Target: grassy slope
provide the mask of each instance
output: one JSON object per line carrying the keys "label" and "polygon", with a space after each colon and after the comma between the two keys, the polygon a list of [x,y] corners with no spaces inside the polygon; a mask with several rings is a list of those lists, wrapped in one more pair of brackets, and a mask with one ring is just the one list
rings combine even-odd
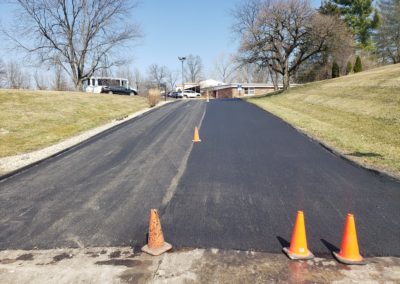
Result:
{"label": "grassy slope", "polygon": [[124,96],[64,92],[0,90],[0,157],[4,157],[27,152],[45,147],[77,134],[81,132],[103,124],[115,119],[120,118],[147,107],[147,103],[144,98]]}
{"label": "grassy slope", "polygon": [[294,88],[280,95],[268,97],[250,99],[249,101],[271,112],[312,136],[324,142],[344,154],[348,157],[361,163],[400,176],[400,64],[383,67],[339,78],[309,84]]}

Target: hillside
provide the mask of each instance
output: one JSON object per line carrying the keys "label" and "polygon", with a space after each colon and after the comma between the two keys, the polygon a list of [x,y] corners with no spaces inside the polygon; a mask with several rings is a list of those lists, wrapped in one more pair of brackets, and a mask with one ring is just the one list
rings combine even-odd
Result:
{"label": "hillside", "polygon": [[337,150],[349,158],[370,167],[376,168],[395,175],[400,176],[400,64],[373,69],[356,74],[329,80],[312,83],[293,88],[279,95],[248,99],[248,101],[257,105],[280,117],[297,128]]}
{"label": "hillside", "polygon": [[38,91],[16,90],[0,90],[0,157],[5,157],[28,152],[48,146],[84,131],[106,123],[115,119],[121,118],[147,107],[147,103],[145,99],[141,97],[134,97],[114,95],[62,92]]}

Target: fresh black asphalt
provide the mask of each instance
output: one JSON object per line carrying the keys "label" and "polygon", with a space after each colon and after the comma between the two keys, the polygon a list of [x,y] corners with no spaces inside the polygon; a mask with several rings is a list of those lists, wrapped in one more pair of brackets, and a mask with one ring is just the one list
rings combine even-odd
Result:
{"label": "fresh black asphalt", "polygon": [[[339,246],[346,214],[350,212],[355,214],[360,250],[366,256],[400,256],[400,183],[354,165],[336,156],[271,114],[240,100],[221,100],[212,102],[190,101],[174,103],[123,126],[78,148],[5,180],[0,183],[0,249],[18,248],[74,246],[141,245],[145,242],[149,208],[159,208],[166,240],[178,247],[194,247],[253,250],[279,252],[290,238],[297,210],[304,210],[309,248],[317,255],[324,255]],[[201,122],[200,135],[203,142],[192,145],[193,127]]]}
{"label": "fresh black asphalt", "polygon": [[145,242],[147,222],[150,208],[157,208],[161,206],[167,189],[177,174],[185,156],[190,150],[194,127],[200,122],[205,110],[205,104],[192,101],[180,101],[163,107],[125,124],[93,139],[84,145],[29,169],[22,173],[0,182],[0,249],[17,248],[31,249],[36,248],[133,245],[138,242]]}

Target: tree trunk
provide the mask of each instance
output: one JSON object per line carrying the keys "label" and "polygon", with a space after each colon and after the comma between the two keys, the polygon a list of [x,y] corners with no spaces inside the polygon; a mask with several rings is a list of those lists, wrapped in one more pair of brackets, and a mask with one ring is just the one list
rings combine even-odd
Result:
{"label": "tree trunk", "polygon": [[287,68],[285,68],[283,76],[283,89],[286,90],[288,89],[290,85],[289,80],[289,72]]}
{"label": "tree trunk", "polygon": [[77,80],[76,85],[75,87],[77,91],[81,92],[84,91],[83,88],[83,82],[82,78],[81,78]]}
{"label": "tree trunk", "polygon": [[269,73],[271,79],[271,83],[272,82],[274,87],[274,91],[278,91],[279,90],[278,81],[278,73],[270,68]]}

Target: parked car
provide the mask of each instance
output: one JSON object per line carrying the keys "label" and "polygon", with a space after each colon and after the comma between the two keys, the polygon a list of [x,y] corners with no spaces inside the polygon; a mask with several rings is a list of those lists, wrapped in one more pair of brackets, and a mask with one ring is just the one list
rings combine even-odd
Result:
{"label": "parked car", "polygon": [[181,97],[189,98],[193,98],[200,97],[201,95],[201,94],[191,90],[186,90],[184,91],[182,92],[184,93],[180,93]]}
{"label": "parked car", "polygon": [[106,86],[102,87],[101,93],[116,94],[124,95],[128,95],[132,96],[137,95],[137,91],[135,89],[123,87],[117,86]]}
{"label": "parked car", "polygon": [[168,95],[168,97],[175,98],[179,97],[178,96],[178,92],[170,92]]}

